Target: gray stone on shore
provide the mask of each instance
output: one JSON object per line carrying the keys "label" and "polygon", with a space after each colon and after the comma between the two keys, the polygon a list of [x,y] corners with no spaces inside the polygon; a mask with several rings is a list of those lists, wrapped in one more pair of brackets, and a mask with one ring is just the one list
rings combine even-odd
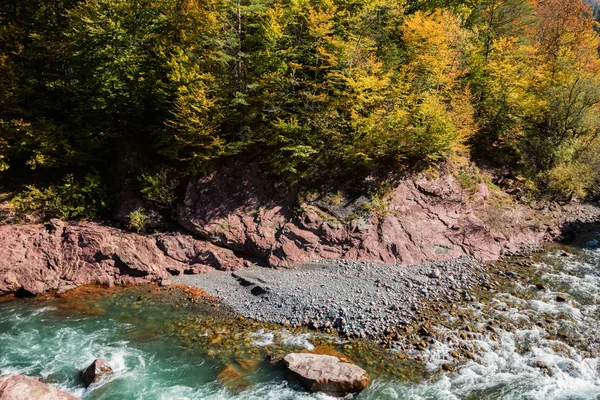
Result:
{"label": "gray stone on shore", "polygon": [[[418,315],[412,305],[440,299],[445,302],[458,302],[471,287],[486,284],[489,277],[486,265],[473,258],[463,258],[455,260],[404,266],[345,260],[331,260],[297,266],[291,269],[249,268],[231,273],[214,271],[201,275],[182,275],[173,278],[174,283],[203,288],[209,294],[218,297],[236,313],[260,321],[269,321],[290,326],[307,326],[314,329],[335,330],[345,337],[363,337],[378,338],[394,327],[405,325]],[[432,271],[438,271],[440,278],[432,277]]]}
{"label": "gray stone on shore", "polygon": [[321,392],[331,396],[340,397],[360,392],[368,386],[370,382],[370,378],[365,370],[356,365],[345,362],[334,356],[306,353],[291,353],[284,357],[283,362],[288,371],[310,392]]}
{"label": "gray stone on shore", "polygon": [[0,400],[77,400],[79,399],[65,392],[59,390],[42,382],[40,378],[21,375],[8,375],[4,376],[0,376]]}

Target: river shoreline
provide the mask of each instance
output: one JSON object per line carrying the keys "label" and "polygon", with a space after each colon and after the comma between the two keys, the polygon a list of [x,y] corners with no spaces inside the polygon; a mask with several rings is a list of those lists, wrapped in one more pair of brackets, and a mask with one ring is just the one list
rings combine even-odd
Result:
{"label": "river shoreline", "polygon": [[242,316],[259,321],[275,322],[284,326],[304,326],[318,330],[334,331],[347,338],[368,338],[378,340],[389,347],[395,347],[393,340],[407,327],[419,320],[419,316],[428,308],[440,310],[451,304],[472,298],[470,292],[475,287],[493,287],[499,285],[498,281],[504,273],[471,257],[457,260],[409,266],[398,266],[346,260],[329,260],[319,263],[301,265],[293,269],[277,270],[254,267],[231,273],[215,271],[200,275],[184,275],[173,278],[173,282],[203,289],[209,294],[220,298],[222,302]]}
{"label": "river shoreline", "polygon": [[229,165],[202,179],[191,181],[170,225],[152,233],[142,234],[121,229],[131,209],[119,207],[112,221],[106,223],[61,221],[57,219],[35,223],[0,225],[0,294],[35,295],[52,290],[63,291],[82,284],[123,285],[151,283],[169,279],[173,276],[200,274],[215,270],[235,271],[258,265],[274,268],[285,268],[332,259],[364,263],[399,265],[452,262],[465,257],[491,261],[538,247],[547,241],[570,237],[583,225],[600,220],[600,207],[595,203],[570,203],[566,204],[517,201],[514,197],[481,182],[468,193],[450,171],[441,171],[436,177],[418,176],[406,177],[396,182],[383,199],[326,194],[300,199],[296,194],[286,192],[254,168],[240,169]]}
{"label": "river shoreline", "polygon": [[[85,286],[59,294],[58,298],[52,294],[0,304],[6,310],[21,310],[12,323],[20,325],[18,331],[0,329],[0,341],[13,344],[6,360],[0,360],[0,371],[45,375],[44,369],[12,369],[16,361],[28,345],[20,341],[33,337],[26,321],[44,310],[39,323],[56,331],[57,339],[69,334],[68,348],[77,352],[78,330],[71,326],[90,319],[95,321],[85,332],[85,342],[94,349],[88,357],[106,357],[117,366],[115,378],[83,393],[68,374],[61,378],[52,375],[50,382],[80,397],[93,399],[104,390],[117,394],[135,374],[148,374],[165,357],[174,358],[150,344],[157,340],[172,340],[179,350],[172,362],[178,365],[183,358],[212,364],[201,383],[191,378],[175,387],[171,380],[160,383],[168,393],[199,393],[190,398],[244,399],[277,398],[283,393],[290,399],[317,399],[288,384],[270,363],[291,351],[339,351],[368,371],[374,377],[373,385],[356,399],[397,398],[416,396],[435,399],[588,399],[600,395],[597,365],[600,358],[600,340],[596,310],[600,297],[600,281],[597,265],[600,255],[600,226],[590,224],[569,244],[544,245],[543,252],[506,258],[496,263],[480,263],[471,259],[406,267],[346,261],[326,261],[295,269],[263,269],[257,277],[255,267],[233,272],[184,275],[162,285],[105,288]],[[274,319],[287,317],[287,313],[340,311],[334,304],[345,296],[350,300],[343,305],[348,328],[369,322],[385,324],[374,308],[406,303],[393,314],[407,320],[394,332],[351,335],[338,335],[339,326],[312,326],[303,321],[276,323],[238,315],[258,311]],[[103,346],[105,332],[92,327],[106,325],[105,319],[124,326],[127,339],[120,338],[123,348],[116,350],[110,341]],[[140,356],[137,345],[150,345],[143,364],[130,357],[124,362],[117,355],[123,351]],[[233,369],[244,373],[228,388],[215,377]],[[297,287],[316,287],[308,296],[293,296]],[[352,281],[360,292],[342,290]],[[321,295],[327,295],[333,301],[320,306]],[[254,365],[258,370],[243,372],[244,365]],[[55,340],[35,341],[43,344],[55,347]],[[259,370],[271,377],[255,379]],[[90,361],[83,358],[76,363],[80,368]],[[264,378],[268,382],[270,397],[265,393]],[[181,286],[182,282],[196,285],[191,288]],[[198,289],[202,277],[205,290]],[[39,358],[35,345],[30,350]],[[61,369],[68,371],[71,360]],[[401,296],[415,296],[411,301]]]}
{"label": "river shoreline", "polygon": [[[108,286],[144,284],[168,280],[174,276],[203,274],[212,271],[235,271],[265,265],[260,259],[179,231],[158,232],[154,234],[138,234],[111,226],[90,222],[67,222],[53,219],[45,223],[0,225],[0,291],[0,297],[11,293],[19,296],[38,295],[47,291],[65,291],[84,284],[96,284]],[[472,238],[459,245],[433,245],[436,249],[427,262],[442,265],[466,258],[488,261],[494,261],[502,257],[527,254],[549,241],[560,239],[572,239],[576,231],[587,225],[600,221],[600,207],[596,204],[570,204],[558,211],[553,211],[554,219],[551,225],[541,215],[530,221],[531,225],[528,230],[537,234],[514,239],[510,246],[501,252],[490,255],[485,248],[490,233],[473,234],[487,239],[476,240]],[[368,248],[351,258],[335,257],[342,262],[376,264],[386,264],[382,261],[373,261]],[[460,249],[457,257],[452,257],[451,249]],[[369,244],[362,242],[353,246],[361,248]],[[315,258],[316,262],[328,262],[326,258]],[[286,268],[310,263],[303,261]],[[391,248],[395,246],[392,239],[386,246]],[[446,228],[448,232],[454,232],[454,225]],[[421,241],[428,242],[423,232]],[[391,263],[406,266],[407,262]],[[462,234],[458,229],[452,235]],[[302,257],[306,257],[313,253],[307,252]],[[412,238],[411,243],[416,244],[416,239]],[[427,265],[419,262],[412,265]],[[503,229],[511,230],[508,225]]]}

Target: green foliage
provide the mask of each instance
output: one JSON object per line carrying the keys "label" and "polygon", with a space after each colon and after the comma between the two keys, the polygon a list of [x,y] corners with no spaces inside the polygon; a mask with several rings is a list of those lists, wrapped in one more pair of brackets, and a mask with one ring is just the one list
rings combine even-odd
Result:
{"label": "green foliage", "polygon": [[140,208],[129,213],[128,219],[129,217],[128,228],[134,230],[139,233],[145,231],[149,222],[149,218],[146,214],[144,209]]}
{"label": "green foliage", "polygon": [[388,214],[390,211],[390,205],[392,201],[391,195],[393,191],[393,187],[390,185],[385,183],[379,185],[370,195],[371,201],[364,204],[362,208],[365,212],[372,213],[381,218]]}
{"label": "green foliage", "polygon": [[173,204],[177,198],[176,194],[176,190],[179,185],[179,180],[175,177],[175,173],[173,170],[165,168],[160,168],[155,174],[141,174],[140,181],[143,186],[140,191],[146,199],[152,202],[160,208],[167,208]]}
{"label": "green foliage", "polygon": [[466,167],[459,170],[456,176],[457,180],[463,191],[467,193],[468,197],[474,195],[477,191],[478,186],[481,182],[481,178],[476,169],[472,168],[466,168]]}
{"label": "green foliage", "polygon": [[[597,194],[597,158],[587,148],[595,146],[600,120],[600,42],[594,30],[591,9],[580,0],[481,0],[412,0],[405,3],[391,0],[148,0],[101,0],[77,1],[7,0],[0,3],[0,179],[28,184],[37,177],[101,171],[103,177],[126,168],[126,176],[141,176],[142,194],[159,208],[172,206],[179,180],[192,174],[206,174],[222,159],[234,156],[259,159],[265,170],[305,187],[328,178],[345,181],[427,167],[449,159],[470,157],[493,166],[506,166],[543,192],[562,197],[580,197]],[[61,196],[61,184],[42,189],[31,189],[21,197],[23,203],[49,203],[44,208],[56,210],[65,206],[50,205],[52,196]],[[89,215],[76,208],[63,214],[74,218]],[[110,179],[118,190],[125,178]],[[132,157],[152,164],[132,165]],[[576,174],[587,174],[585,179],[575,180]]]}
{"label": "green foliage", "polygon": [[31,185],[26,186],[25,190],[14,197],[10,204],[17,212],[45,217],[59,217],[65,219],[91,219],[99,215],[106,210],[106,194],[102,186],[98,175],[86,175],[83,180],[76,181],[73,175],[66,175],[60,184],[41,188]]}
{"label": "green foliage", "polygon": [[584,198],[587,194],[587,192],[591,185],[595,183],[594,179],[595,171],[591,170],[589,165],[578,163],[567,163],[557,165],[545,173],[544,177],[547,182],[550,192],[560,198],[565,199],[570,199],[574,197],[579,198]]}
{"label": "green foliage", "polygon": [[472,17],[473,29],[481,34],[470,57],[473,83],[478,101],[476,105],[481,128],[472,141],[476,156],[489,162],[508,166],[529,178],[539,193],[561,198],[582,197],[592,193],[597,182],[595,162],[582,144],[596,141],[600,119],[600,67],[597,49],[600,42],[593,29],[593,19],[588,5],[578,0],[547,0],[533,5],[519,0],[486,0]]}
{"label": "green foliage", "polygon": [[599,195],[600,171],[600,138],[594,137],[591,141],[584,137],[563,142],[559,148],[554,151],[556,160],[552,168],[540,174],[537,189],[544,193],[548,193],[558,199],[567,200],[574,198],[582,199],[589,195]]}
{"label": "green foliage", "polygon": [[[418,164],[439,161],[465,149],[464,144],[473,131],[472,108],[469,104],[469,91],[460,85],[459,78],[463,72],[457,60],[460,56],[460,39],[458,19],[450,12],[438,12],[429,16],[419,13],[402,24],[404,7],[393,2],[370,1],[348,4],[341,2],[314,2],[302,7],[295,5],[275,9],[269,16],[264,33],[269,39],[256,82],[265,95],[255,98],[263,122],[253,130],[253,141],[265,144],[268,150],[266,161],[270,171],[297,178],[318,176],[319,171],[363,173],[376,169],[402,170]],[[408,51],[400,58],[403,48],[397,37],[401,36]],[[299,20],[306,29],[298,30]]]}

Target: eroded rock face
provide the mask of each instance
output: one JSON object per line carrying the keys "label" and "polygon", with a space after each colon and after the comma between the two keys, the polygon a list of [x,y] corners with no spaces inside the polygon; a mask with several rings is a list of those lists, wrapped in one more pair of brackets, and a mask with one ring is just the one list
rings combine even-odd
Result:
{"label": "eroded rock face", "polygon": [[61,391],[42,382],[39,378],[20,375],[9,375],[5,376],[0,376],[0,400],[77,400],[77,398],[65,392]]}
{"label": "eroded rock face", "polygon": [[542,241],[558,233],[558,227],[566,221],[561,210],[537,211],[524,205],[514,204],[507,206],[496,200],[492,200],[487,186],[481,182],[473,193],[466,193],[449,172],[434,179],[406,179],[399,182],[384,201],[378,203],[363,197],[351,200],[341,198],[331,199],[326,196],[294,206],[294,195],[286,193],[274,185],[254,167],[229,166],[189,184],[184,202],[179,211],[179,221],[182,226],[212,242],[251,255],[262,258],[272,267],[285,267],[304,262],[330,258],[339,258],[406,265],[432,261],[448,260],[463,256],[472,256],[487,260],[496,260],[500,255],[513,253],[523,244],[539,245]]}
{"label": "eroded rock face", "polygon": [[81,372],[81,378],[87,388],[92,384],[98,382],[104,376],[113,372],[112,368],[105,359],[100,358],[93,361],[91,365],[87,368]]}
{"label": "eroded rock face", "polygon": [[486,185],[481,182],[474,192],[466,193],[450,173],[442,174],[434,179],[407,179],[400,181],[384,200],[379,202],[363,197],[352,199],[326,195],[296,205],[296,195],[276,186],[253,166],[225,166],[211,175],[189,183],[184,201],[177,212],[180,225],[203,240],[179,233],[168,233],[146,236],[92,223],[66,223],[56,220],[43,224],[0,225],[0,293],[35,294],[54,289],[63,290],[83,284],[96,283],[105,285],[146,283],[156,281],[168,284],[171,275],[203,273],[213,268],[224,270],[237,270],[249,264],[243,257],[261,261],[272,267],[286,267],[305,262],[334,258],[407,265],[433,261],[445,261],[468,255],[490,261],[517,251],[522,244],[538,245],[545,240],[559,235],[561,226],[572,221],[598,220],[599,207],[549,208],[540,209],[513,203],[509,206],[492,199]]}
{"label": "eroded rock face", "polygon": [[370,382],[370,378],[366,371],[356,365],[342,361],[338,357],[327,355],[323,355],[307,353],[291,353],[284,357],[283,362],[288,371],[301,382],[304,387],[311,392],[321,392],[333,396],[340,397],[359,392],[366,388]]}
{"label": "eroded rock face", "polygon": [[161,234],[157,236],[144,236],[89,222],[75,223],[65,223],[58,220],[53,220],[45,224],[0,225],[0,295],[9,293],[36,294],[51,290],[83,284],[96,283],[109,286],[120,284],[138,284],[163,280],[182,273],[199,273],[215,268],[223,270],[236,270],[244,267],[244,260],[238,257],[230,250],[178,233]]}

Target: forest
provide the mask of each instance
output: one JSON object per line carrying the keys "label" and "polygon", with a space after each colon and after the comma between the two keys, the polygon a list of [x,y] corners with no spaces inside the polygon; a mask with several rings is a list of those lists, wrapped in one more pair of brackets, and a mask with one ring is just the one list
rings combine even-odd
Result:
{"label": "forest", "polygon": [[178,188],[188,177],[209,173],[220,163],[233,158],[257,161],[265,172],[289,186],[302,187],[333,181],[343,184],[359,178],[396,176],[446,163],[506,171],[521,180],[530,196],[564,200],[589,198],[600,195],[600,44],[593,5],[577,0],[3,0],[0,4],[0,188],[20,193],[12,200],[18,207],[54,211],[67,218],[95,218],[110,206],[111,194],[130,187],[164,205],[176,201]]}

